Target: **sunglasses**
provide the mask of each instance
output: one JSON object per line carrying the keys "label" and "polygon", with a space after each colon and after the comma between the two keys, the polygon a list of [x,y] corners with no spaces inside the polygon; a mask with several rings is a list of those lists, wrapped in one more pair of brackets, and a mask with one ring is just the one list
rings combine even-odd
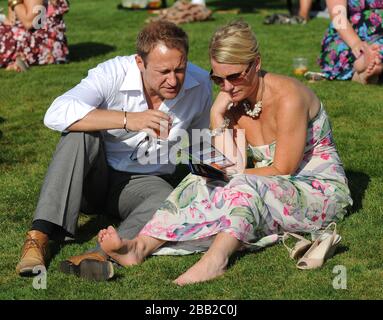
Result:
{"label": "sunglasses", "polygon": [[146,157],[147,157],[149,153],[149,149],[148,151],[150,145],[149,141],[150,139],[148,135],[140,141],[135,148],[130,156],[130,159],[133,161],[137,161],[138,159],[138,151],[142,145],[146,142],[147,142],[146,149],[144,153]]}
{"label": "sunglasses", "polygon": [[247,75],[254,64],[254,62],[251,62],[245,70],[241,72],[237,73],[231,74],[225,77],[220,77],[213,74],[213,70],[210,71],[210,77],[212,81],[216,84],[220,86],[223,85],[225,80],[226,80],[231,83],[231,84],[236,85],[242,82],[243,80]]}

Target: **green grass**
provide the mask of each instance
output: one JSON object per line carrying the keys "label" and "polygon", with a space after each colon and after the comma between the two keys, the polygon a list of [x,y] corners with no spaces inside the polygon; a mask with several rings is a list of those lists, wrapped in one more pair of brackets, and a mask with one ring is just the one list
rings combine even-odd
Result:
{"label": "green grass", "polygon": [[[282,245],[276,245],[258,253],[250,253],[236,257],[225,276],[210,282],[182,287],[172,285],[172,280],[198,260],[200,255],[180,257],[151,257],[140,266],[117,270],[117,276],[114,281],[99,283],[90,282],[60,273],[58,267],[60,261],[72,255],[81,253],[95,244],[94,237],[100,227],[109,223],[103,218],[82,216],[80,220],[79,237],[76,243],[53,249],[53,258],[48,267],[47,290],[34,290],[31,278],[20,278],[13,271],[18,260],[24,236],[30,225],[45,172],[60,135],[44,127],[42,119],[53,99],[78,83],[87,73],[88,69],[109,58],[133,53],[136,34],[149,15],[144,11],[129,12],[115,9],[119,1],[89,0],[72,0],[70,12],[66,17],[72,62],[66,65],[32,67],[30,71],[22,74],[0,72],[0,299],[236,299],[381,299],[383,291],[383,254],[382,147],[382,134],[383,89],[377,86],[363,86],[350,82],[333,82],[307,83],[323,101],[330,115],[339,152],[346,169],[355,203],[350,213],[338,226],[343,239],[339,252],[319,270],[305,272],[297,269]],[[292,60],[296,55],[309,58],[310,70],[317,70],[316,61],[320,48],[320,42],[328,22],[323,19],[316,19],[304,26],[265,26],[261,23],[266,14],[284,10],[284,1],[207,1],[214,9],[242,7],[241,16],[252,25],[260,41],[264,68],[270,71],[292,76]],[[209,39],[216,27],[238,16],[233,14],[214,14],[214,21],[183,25],[190,37],[190,61],[209,69],[207,50]],[[335,290],[332,285],[335,265],[344,265],[347,269],[347,290]],[[6,1],[0,0],[0,6],[5,7]]]}

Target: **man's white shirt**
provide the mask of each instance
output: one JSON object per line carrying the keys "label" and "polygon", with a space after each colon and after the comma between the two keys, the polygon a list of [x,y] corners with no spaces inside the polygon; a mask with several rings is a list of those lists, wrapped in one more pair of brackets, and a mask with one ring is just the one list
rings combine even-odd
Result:
{"label": "man's white shirt", "polygon": [[[191,129],[203,129],[209,127],[210,108],[212,103],[211,83],[209,77],[208,72],[188,62],[184,83],[179,93],[174,99],[166,100],[160,105],[159,110],[165,112],[171,111],[174,116],[172,128],[169,133],[169,138],[166,142],[156,139],[150,139],[148,146],[141,142],[147,136],[147,132],[134,132],[128,133],[123,129],[118,129],[102,131],[105,144],[107,162],[113,168],[120,171],[145,174],[171,174],[176,166],[168,160],[168,152],[179,139],[181,133],[186,130],[191,135]],[[82,80],[79,84],[61,96],[55,99],[47,111],[44,120],[45,125],[54,130],[65,132],[68,127],[85,116],[91,111],[97,108],[111,110],[134,112],[142,112],[149,109],[144,95],[141,75],[135,60],[135,55],[117,57],[100,64],[95,68],[90,70],[87,77]],[[149,155],[149,163],[144,165],[140,158],[136,160],[131,159],[132,152],[139,146],[148,149]],[[139,149],[138,155],[142,155]]]}

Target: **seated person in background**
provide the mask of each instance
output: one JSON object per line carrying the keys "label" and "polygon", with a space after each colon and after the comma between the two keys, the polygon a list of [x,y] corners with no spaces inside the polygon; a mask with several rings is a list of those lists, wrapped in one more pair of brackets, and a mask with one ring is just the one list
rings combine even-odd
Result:
{"label": "seated person in background", "polygon": [[3,22],[0,22],[0,67],[5,68],[9,70],[22,71],[22,67],[20,63],[25,66],[32,65],[39,65],[59,63],[64,63],[68,61],[68,53],[67,40],[65,34],[66,27],[63,20],[63,16],[69,9],[69,3],[65,0],[51,0],[47,1],[39,0],[8,0],[8,13]]}
{"label": "seated person in background", "polygon": [[352,0],[327,0],[327,5],[332,21],[322,41],[322,47],[319,62],[324,77],[331,80],[351,80],[366,84],[378,82],[383,70],[382,60],[383,52],[383,1],[377,0],[368,0],[364,1]]}
{"label": "seated person in background", "polygon": [[[323,105],[311,90],[295,79],[261,70],[261,60],[258,43],[248,24],[241,21],[235,21],[219,29],[213,36],[210,45],[211,78],[221,89],[211,109],[210,120],[215,146],[234,161],[236,173],[228,183],[189,174],[171,194],[134,240],[121,239],[112,226],[99,232],[99,241],[102,249],[112,258],[124,266],[138,264],[168,241],[173,249],[177,243],[196,242],[204,239],[212,241],[210,247],[198,262],[174,281],[180,285],[212,279],[224,273],[230,256],[237,250],[270,244],[278,240],[278,235],[286,231],[312,233],[343,217],[347,208],[352,202],[343,166],[335,146],[328,117]],[[255,168],[246,168],[246,144],[255,162]],[[319,267],[306,261],[308,268]]]}
{"label": "seated person in background", "polygon": [[290,13],[288,14],[273,14],[266,17],[263,24],[305,24],[310,18],[310,12],[313,5],[313,0],[299,0],[299,7],[295,8],[292,1],[287,1],[287,6]]}
{"label": "seated person in background", "polygon": [[300,0],[299,3],[299,7],[298,16],[302,17],[305,21],[308,21],[310,18],[310,12],[313,2],[312,0]]}

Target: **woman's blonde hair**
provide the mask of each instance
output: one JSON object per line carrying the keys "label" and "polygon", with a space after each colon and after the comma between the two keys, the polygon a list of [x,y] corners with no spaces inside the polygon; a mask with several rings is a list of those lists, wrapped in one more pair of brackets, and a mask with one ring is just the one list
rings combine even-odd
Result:
{"label": "woman's blonde hair", "polygon": [[236,64],[247,64],[251,62],[260,55],[258,42],[249,25],[242,20],[235,20],[222,27],[217,30],[210,41],[209,52],[210,59],[214,59],[217,63]]}

